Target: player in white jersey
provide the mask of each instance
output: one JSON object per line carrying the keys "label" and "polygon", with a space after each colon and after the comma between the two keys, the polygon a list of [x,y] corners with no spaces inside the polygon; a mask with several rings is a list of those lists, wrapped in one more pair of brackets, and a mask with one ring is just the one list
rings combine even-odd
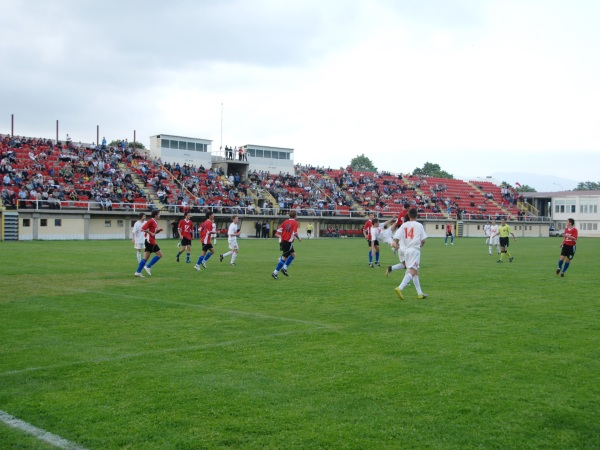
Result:
{"label": "player in white jersey", "polygon": [[419,276],[421,248],[425,243],[427,238],[424,228],[417,220],[418,214],[416,208],[411,208],[408,213],[409,221],[405,222],[395,233],[393,237],[394,241],[393,247],[398,249],[403,253],[405,263],[407,270],[402,281],[395,291],[399,299],[403,300],[404,298],[402,290],[412,281],[417,291],[419,299],[427,298],[427,294],[424,294],[421,288]]}
{"label": "player in white jersey", "polygon": [[491,225],[490,221],[487,221],[483,228],[485,236],[486,236],[486,245],[489,245],[489,241],[491,234]]}
{"label": "player in white jersey", "polygon": [[214,245],[218,244],[217,243],[217,237],[218,233],[217,232],[216,223],[214,223],[212,224],[212,228],[213,236],[214,236],[212,240]]}
{"label": "player in white jersey", "polygon": [[134,249],[136,250],[138,264],[142,258],[142,254],[145,247],[145,232],[142,231],[142,226],[146,220],[146,215],[143,213],[139,213],[139,219],[135,223],[132,230],[132,241],[134,244]]}
{"label": "player in white jersey", "polygon": [[238,251],[238,247],[237,238],[240,234],[240,231],[237,224],[238,224],[239,218],[238,216],[233,216],[232,222],[229,226],[228,231],[228,244],[230,251],[220,255],[220,261],[223,261],[224,257],[231,256],[231,260],[230,265],[235,266],[235,261],[237,257]]}
{"label": "player in white jersey", "polygon": [[497,250],[497,254],[500,254],[499,233],[499,227],[496,222],[496,220],[492,220],[492,223],[490,227],[489,247],[489,255],[492,255],[492,249],[495,244]]}
{"label": "player in white jersey", "polygon": [[393,247],[394,240],[392,239],[397,226],[394,219],[387,220],[381,227],[379,224],[379,220],[375,217],[372,221],[372,225],[371,232],[374,240],[378,240],[378,242],[388,244],[392,249],[393,253],[397,254],[400,263],[393,265],[387,265],[386,276],[388,276],[391,271],[403,269],[407,266],[404,265],[404,257],[402,252]]}

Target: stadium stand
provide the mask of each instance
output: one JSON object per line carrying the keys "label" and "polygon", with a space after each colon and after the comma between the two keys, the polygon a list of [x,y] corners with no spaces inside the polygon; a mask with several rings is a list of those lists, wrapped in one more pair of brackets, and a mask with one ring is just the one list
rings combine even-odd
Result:
{"label": "stadium stand", "polygon": [[[410,203],[429,218],[447,219],[453,218],[518,217],[516,192],[492,183],[441,178],[392,174],[387,172],[354,172],[349,166],[345,170],[296,165],[294,174],[272,174],[260,171],[249,171],[246,180],[236,173],[225,174],[221,168],[164,163],[157,159],[148,159],[124,140],[111,147],[54,142],[49,139],[0,135],[0,175],[2,179],[2,201],[5,208],[82,208],[107,210],[128,209],[159,209],[175,213],[187,211],[198,213],[211,209],[218,213],[245,214],[285,214],[294,207],[300,216],[362,216],[372,210],[382,217],[395,217],[406,202]],[[350,230],[341,229],[329,235],[346,235]]]}

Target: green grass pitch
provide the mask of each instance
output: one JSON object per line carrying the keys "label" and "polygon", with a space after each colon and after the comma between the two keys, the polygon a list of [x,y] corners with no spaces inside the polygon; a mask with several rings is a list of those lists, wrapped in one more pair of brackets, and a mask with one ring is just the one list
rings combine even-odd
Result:
{"label": "green grass pitch", "polygon": [[[555,275],[560,240],[551,238],[510,241],[514,262],[498,264],[481,239],[457,239],[454,246],[443,246],[443,239],[429,239],[422,252],[421,285],[430,298],[418,301],[413,285],[405,289],[405,301],[398,301],[393,289],[402,280],[400,271],[385,278],[385,266],[396,261],[388,246],[381,251],[382,268],[369,269],[364,239],[313,239],[296,243],[297,257],[289,271],[290,277],[270,278],[279,254],[276,240],[241,240],[237,267],[219,262],[218,253],[226,251],[226,241],[220,239],[207,269],[199,273],[189,264],[175,262],[176,240],[159,240],[165,256],[153,269],[153,277],[135,278],[136,259],[130,241],[0,242],[0,410],[87,449],[339,448],[344,449],[397,448],[600,448],[600,282],[599,269],[600,239],[580,239],[576,257],[563,280]],[[40,440],[0,422],[0,448],[53,448]],[[200,246],[195,240],[192,255],[195,262]]]}

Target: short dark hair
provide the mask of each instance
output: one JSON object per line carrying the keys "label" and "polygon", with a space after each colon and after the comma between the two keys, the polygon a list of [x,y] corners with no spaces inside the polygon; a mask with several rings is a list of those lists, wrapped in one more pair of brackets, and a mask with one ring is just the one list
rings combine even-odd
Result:
{"label": "short dark hair", "polygon": [[289,217],[291,218],[295,218],[296,216],[296,212],[295,210],[291,210],[289,213]]}
{"label": "short dark hair", "polygon": [[568,217],[567,222],[569,222],[573,225],[575,225],[575,220],[573,218],[569,218]]}
{"label": "short dark hair", "polygon": [[142,213],[139,214],[139,219],[142,219],[146,214],[142,212]]}
{"label": "short dark hair", "polygon": [[418,216],[418,210],[415,208],[411,208],[410,210],[409,208],[408,214],[409,218],[416,219]]}
{"label": "short dark hair", "polygon": [[406,209],[410,208],[410,203],[406,202],[404,204],[404,208]]}
{"label": "short dark hair", "polygon": [[211,215],[214,215],[214,212],[212,211],[207,211],[205,215],[205,218],[208,219],[209,219]]}
{"label": "short dark hair", "polygon": [[160,211],[158,210],[153,210],[151,213],[151,217],[154,218],[160,214]]}

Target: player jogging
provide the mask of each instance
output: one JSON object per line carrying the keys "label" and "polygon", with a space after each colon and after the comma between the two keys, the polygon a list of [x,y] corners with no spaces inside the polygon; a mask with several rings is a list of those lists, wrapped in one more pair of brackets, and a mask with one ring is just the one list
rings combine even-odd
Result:
{"label": "player jogging", "polygon": [[219,255],[221,263],[225,257],[231,256],[231,260],[230,265],[235,266],[235,261],[237,257],[238,251],[238,247],[237,238],[240,234],[240,231],[237,224],[238,224],[239,218],[238,216],[233,216],[232,222],[229,226],[228,231],[228,244],[230,251]]}
{"label": "player jogging", "polygon": [[145,213],[139,213],[139,219],[135,223],[132,230],[132,241],[134,244],[134,248],[136,251],[138,265],[142,259],[143,250],[145,247],[145,234],[142,230],[142,227],[146,220],[146,216]]}
{"label": "player jogging", "polygon": [[409,221],[404,223],[395,233],[393,238],[394,242],[393,247],[398,248],[403,254],[407,270],[403,279],[399,286],[394,289],[399,299],[404,300],[403,289],[412,281],[416,289],[418,299],[424,299],[429,296],[422,291],[419,278],[421,249],[425,244],[427,237],[423,226],[416,220],[418,216],[417,209],[411,208],[408,213]]}
{"label": "player jogging", "polygon": [[186,212],[183,219],[179,222],[178,227],[178,233],[181,240],[180,245],[180,251],[177,253],[176,260],[178,263],[180,260],[180,255],[186,250],[186,263],[190,263],[191,249],[192,241],[193,223],[190,217],[190,213]]}
{"label": "player jogging", "polygon": [[282,223],[280,227],[276,230],[276,234],[280,239],[280,248],[282,254],[275,269],[271,275],[273,278],[277,280],[279,270],[284,276],[289,276],[287,270],[295,258],[296,254],[293,245],[295,238],[301,241],[301,239],[298,233],[298,223],[296,220],[296,211],[293,210],[289,212],[289,218]]}
{"label": "player jogging", "polygon": [[[484,233],[486,237],[485,244],[488,245],[489,245],[490,238],[491,234],[491,224],[489,220],[488,220],[484,226],[483,229]],[[491,255],[491,250],[490,253]]]}
{"label": "player jogging", "polygon": [[489,248],[488,250],[490,257],[492,254],[492,250],[493,246],[496,246],[497,254],[500,255],[500,248],[498,230],[498,226],[496,222],[496,220],[492,220],[492,224],[490,226],[489,244]]}
{"label": "player jogging", "polygon": [[570,265],[571,260],[574,258],[576,249],[576,243],[578,236],[578,230],[574,227],[575,223],[575,219],[569,218],[567,221],[567,225],[563,235],[563,241],[561,245],[561,253],[558,262],[558,267],[556,270],[556,276],[564,277]]}
{"label": "player jogging", "polygon": [[201,270],[201,267],[207,268],[206,262],[208,261],[214,252],[213,246],[211,242],[211,238],[217,233],[213,229],[213,223],[214,213],[210,211],[206,213],[206,220],[201,224],[200,229],[200,240],[202,244],[202,253],[199,258],[194,268],[199,271]]}
{"label": "player jogging", "polygon": [[[163,256],[159,246],[156,243],[156,235],[163,231],[163,229],[158,227],[157,221],[160,217],[160,211],[154,210],[151,214],[151,218],[144,223],[142,230],[146,235],[144,256],[140,262],[134,275],[137,277],[144,277],[141,272],[143,268],[151,277],[151,267]],[[146,264],[151,253],[156,253],[150,263]]]}
{"label": "player jogging", "polygon": [[444,241],[446,246],[447,244],[448,238],[449,236],[451,240],[450,244],[453,245],[454,239],[453,231],[453,227],[451,223],[447,223],[445,228],[446,232],[445,241]]}

